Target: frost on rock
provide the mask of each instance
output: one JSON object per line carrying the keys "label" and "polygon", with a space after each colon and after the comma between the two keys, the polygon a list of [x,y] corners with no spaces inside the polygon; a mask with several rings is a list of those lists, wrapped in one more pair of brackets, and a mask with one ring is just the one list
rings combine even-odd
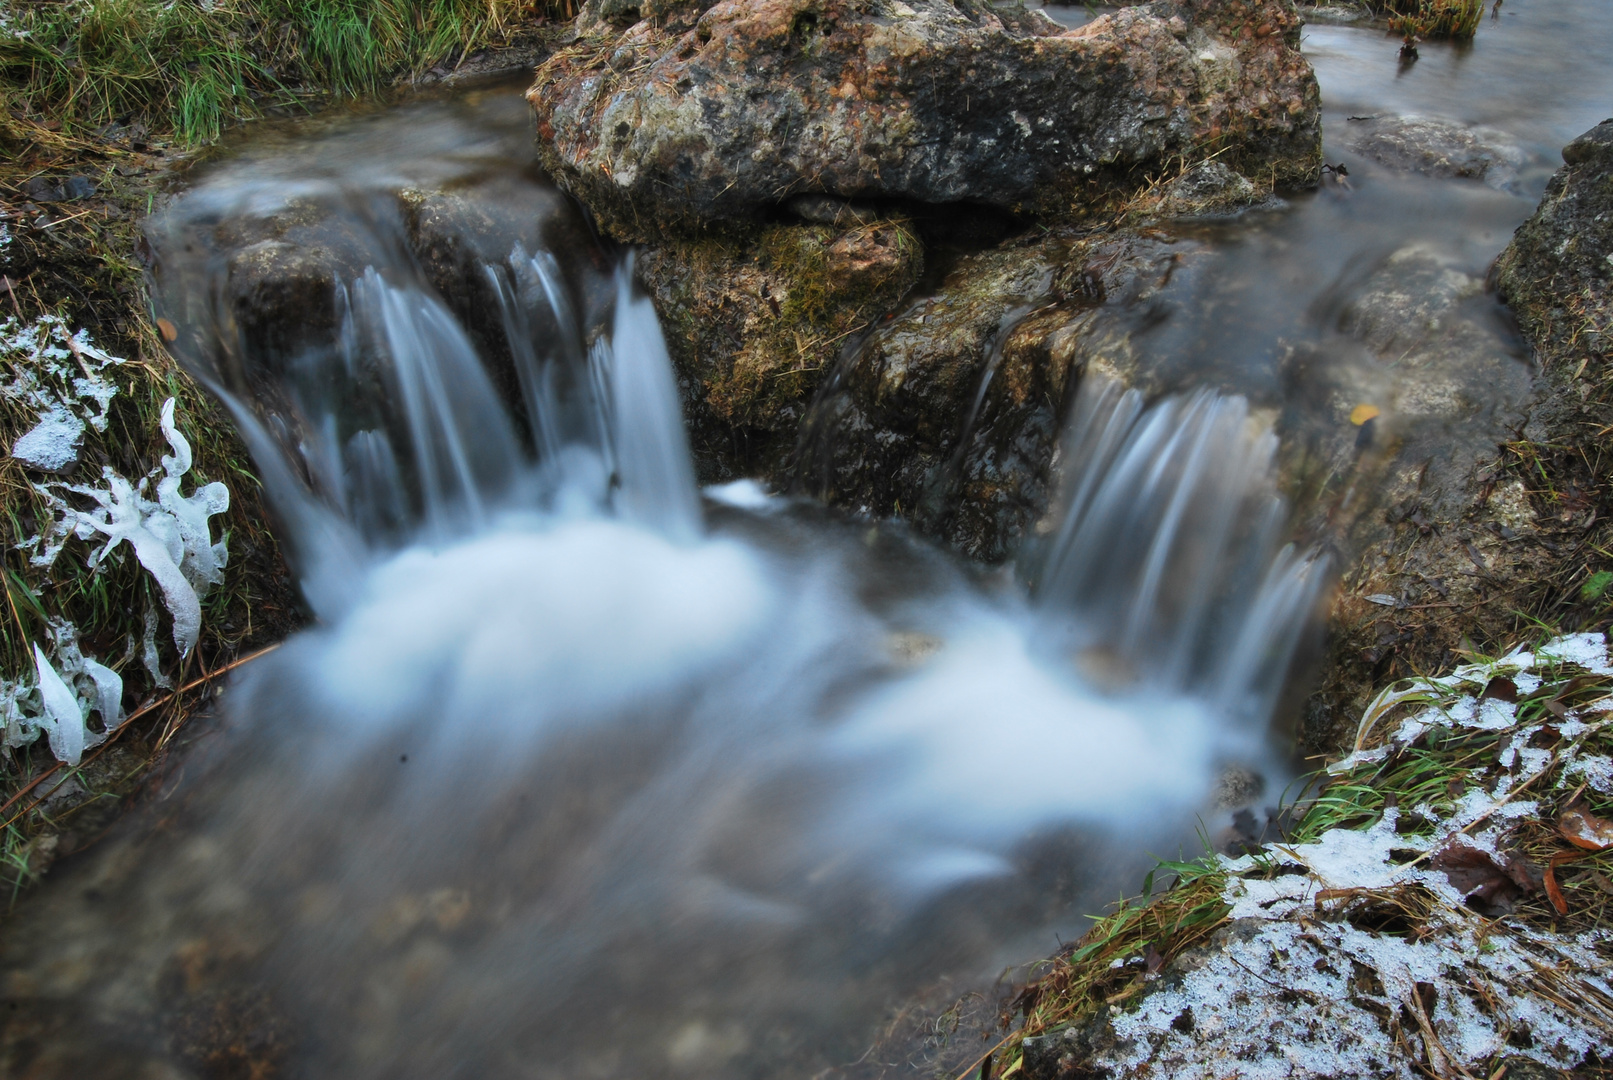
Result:
{"label": "frost on rock", "polygon": [[[1127,1006],[1112,1006],[1103,1021],[1110,1034],[1084,1065],[1095,1075],[1183,1078],[1459,1077],[1476,1075],[1498,1055],[1521,1055],[1554,1069],[1575,1069],[1591,1056],[1613,1056],[1613,936],[1602,929],[1576,935],[1547,933],[1507,919],[1487,919],[1476,912],[1439,862],[1492,858],[1500,866],[1505,833],[1541,810],[1522,788],[1546,775],[1552,755],[1529,746],[1544,724],[1518,722],[1513,705],[1481,696],[1493,678],[1506,677],[1524,694],[1540,688],[1540,668],[1609,672],[1607,645],[1600,635],[1576,635],[1439,678],[1409,681],[1386,690],[1367,712],[1362,734],[1397,704],[1423,707],[1387,737],[1388,752],[1405,748],[1433,726],[1502,733],[1500,754],[1477,785],[1444,807],[1416,806],[1417,830],[1400,832],[1401,814],[1393,805],[1367,830],[1334,829],[1307,844],[1274,843],[1238,859],[1221,858],[1230,922],[1209,944],[1183,955],[1156,987]],[[1605,756],[1578,754],[1586,739],[1613,720],[1587,708],[1588,715],[1547,716],[1561,737],[1559,785],[1608,784],[1612,767]],[[1395,910],[1419,911],[1414,932],[1392,926]],[[1383,749],[1357,745],[1354,764],[1381,761]]]}

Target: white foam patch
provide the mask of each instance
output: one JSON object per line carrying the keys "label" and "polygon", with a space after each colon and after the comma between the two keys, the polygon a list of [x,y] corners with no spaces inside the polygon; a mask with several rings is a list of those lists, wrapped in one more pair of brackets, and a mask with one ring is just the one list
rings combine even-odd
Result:
{"label": "white foam patch", "polygon": [[718,503],[738,509],[763,512],[776,508],[781,501],[757,481],[750,479],[742,479],[723,484],[709,486],[702,490],[706,497]]}
{"label": "white foam patch", "polygon": [[841,750],[864,755],[901,751],[901,768],[882,778],[889,799],[907,814],[947,824],[959,834],[995,837],[1044,819],[1071,818],[1106,820],[1131,817],[1139,806],[1161,807],[1201,802],[1211,785],[1214,721],[1199,705],[1163,697],[1105,698],[1032,658],[1025,630],[1008,623],[984,619],[950,642],[921,671],[875,695],[850,716],[836,738]]}
{"label": "white foam patch", "polygon": [[365,585],[363,597],[318,662],[326,695],[354,716],[380,722],[431,702],[452,702],[455,715],[478,715],[488,753],[496,752],[497,741],[520,734],[509,727],[536,717],[575,713],[598,714],[694,679],[753,639],[775,600],[758,558],[738,544],[722,541],[680,546],[640,527],[591,519],[542,528],[513,525],[440,550],[410,549],[377,569]]}

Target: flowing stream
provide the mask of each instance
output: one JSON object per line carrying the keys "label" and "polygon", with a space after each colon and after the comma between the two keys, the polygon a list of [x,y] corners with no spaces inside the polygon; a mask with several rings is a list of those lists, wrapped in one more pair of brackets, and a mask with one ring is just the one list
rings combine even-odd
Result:
{"label": "flowing stream", "polygon": [[[1080,931],[1083,916],[1127,886],[1143,854],[1191,849],[1198,822],[1218,823],[1215,781],[1233,766],[1281,780],[1284,749],[1268,735],[1298,644],[1315,622],[1327,561],[1291,543],[1267,403],[1286,393],[1272,361],[1297,338],[1338,338],[1336,305],[1406,240],[1444,246],[1480,272],[1540,192],[1555,148],[1589,122],[1552,102],[1466,90],[1527,69],[1556,30],[1542,3],[1511,0],[1468,55],[1426,45],[1419,67],[1396,74],[1393,48],[1376,31],[1312,26],[1306,41],[1324,82],[1330,145],[1341,115],[1406,102],[1516,129],[1524,152],[1511,187],[1385,176],[1351,159],[1357,184],[1194,233],[1219,266],[1183,275],[1136,334],[1175,376],[1150,398],[1092,376],[1082,388],[1064,438],[1061,487],[1044,540],[1015,573],[972,568],[894,524],[846,519],[746,482],[699,490],[680,416],[680,391],[651,305],[633,286],[630,254],[607,250],[533,167],[525,107],[511,88],[484,89],[371,114],[267,129],[211,166],[151,224],[154,292],[183,362],[226,402],[250,446],[316,623],[230,687],[221,723],[139,820],[53,877],[14,917],[0,960],[14,1021],[31,1031],[41,1075],[109,1075],[97,1063],[126,1062],[128,1076],[571,1077],[875,1076],[890,1063],[868,1049],[904,1001],[942,1006]],[[1529,375],[1502,318],[1483,316],[1526,388]]]}

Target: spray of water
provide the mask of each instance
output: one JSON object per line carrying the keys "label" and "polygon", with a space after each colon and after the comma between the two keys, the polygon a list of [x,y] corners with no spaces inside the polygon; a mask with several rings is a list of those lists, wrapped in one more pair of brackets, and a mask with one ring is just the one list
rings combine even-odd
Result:
{"label": "spray of water", "polygon": [[[1221,764],[1265,760],[1262,734],[1322,579],[1315,562],[1281,545],[1284,510],[1273,492],[1272,439],[1252,426],[1243,402],[1205,394],[1153,404],[1095,379],[1082,391],[1063,454],[1066,488],[1043,549],[1024,562],[1035,589],[981,576],[892,526],[840,521],[747,484],[697,491],[668,356],[652,308],[618,266],[609,321],[593,327],[554,253],[519,247],[480,266],[513,369],[510,396],[460,321],[407,260],[371,265],[338,286],[336,333],[234,384],[218,374],[243,360],[192,354],[189,364],[227,400],[260,464],[322,625],[299,636],[231,691],[226,735],[189,785],[182,826],[124,841],[140,849],[96,895],[63,894],[32,917],[92,941],[93,975],[58,972],[45,995],[93,1018],[128,1053],[175,1053],[166,1028],[206,995],[256,994],[288,1035],[283,1054],[307,1075],[355,1077],[810,1075],[857,1058],[884,1004],[944,976],[967,980],[1049,944],[1092,874],[1075,859],[1117,839],[1167,841],[1191,830]],[[47,932],[7,945],[7,972],[48,969]],[[109,893],[122,911],[118,936],[92,929]]]}

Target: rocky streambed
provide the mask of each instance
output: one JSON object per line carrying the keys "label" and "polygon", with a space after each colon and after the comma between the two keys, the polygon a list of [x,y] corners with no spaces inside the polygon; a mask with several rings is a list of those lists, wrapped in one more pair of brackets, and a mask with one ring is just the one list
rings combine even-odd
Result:
{"label": "rocky streambed", "polygon": [[[703,482],[759,477],[775,492],[813,494],[860,520],[899,518],[983,564],[1028,563],[1049,531],[1062,428],[1082,385],[1108,378],[1153,398],[1202,386],[1248,398],[1251,424],[1275,431],[1296,540],[1328,549],[1340,580],[1325,645],[1283,711],[1307,753],[1340,752],[1381,687],[1532,636],[1535,619],[1566,629],[1604,626],[1609,604],[1608,299],[1613,270],[1613,123],[1594,126],[1613,99],[1613,78],[1563,40],[1613,40],[1613,19],[1596,5],[1509,1],[1469,51],[1430,42],[1408,67],[1378,26],[1328,26],[1277,0],[1159,2],[1106,12],[1001,8],[966,0],[679,3],[591,0],[523,88],[538,122],[536,145],[511,87],[415,113],[419,152],[399,154],[376,129],[328,146],[332,176],[366,153],[378,156],[360,212],[408,254],[493,364],[500,394],[523,394],[506,332],[509,297],[567,282],[580,326],[602,326],[614,299],[604,247],[628,244],[666,332]],[[224,338],[173,345],[223,359],[216,382],[245,396],[283,374],[264,368],[341,325],[340,287],[376,260],[372,241],[330,213],[304,159],[310,198],[271,199],[272,210],[220,220],[187,255],[225,283],[176,332],[223,325]],[[1169,1001],[1140,1007],[1176,1033],[1143,1046],[1087,1023],[1029,1045],[1017,1067],[1029,1076],[1087,1076],[1083,1069],[1185,1069],[1221,1046]],[[281,1028],[260,1001],[242,998],[182,1011],[202,1068],[281,1068]],[[1390,1016],[1385,1046],[1434,1070],[1473,1064],[1418,1036],[1417,1007],[1433,1032],[1437,1009],[1414,979],[1407,1013]],[[1246,924],[1164,973],[1168,993],[1253,956]],[[1489,680],[1531,674],[1533,660],[1470,668],[1445,697],[1490,697]],[[1607,661],[1585,652],[1552,702],[1573,706]],[[486,274],[514,251],[563,254],[527,279]],[[1266,831],[1260,800],[1234,833],[1216,838],[1255,847]],[[1262,918],[1292,937],[1289,917],[1312,898],[1302,888]],[[455,123],[486,133],[474,147],[456,146]],[[1461,924],[1459,945],[1480,950],[1484,930]],[[733,1034],[703,1032],[694,1062]],[[1162,955],[1119,958],[1156,976]],[[1333,987],[1319,974],[1288,1006]],[[319,435],[289,428],[272,433],[289,446]],[[288,184],[268,152],[260,181]],[[184,992],[202,1001],[217,971]],[[1326,1053],[1304,1068],[1328,1076]]]}
{"label": "rocky streambed", "polygon": [[1604,74],[1552,59],[1564,35],[1609,33],[1603,12],[1522,6],[1497,14],[1471,51],[1433,44],[1414,66],[1381,49],[1381,27],[1302,25],[1288,4],[1148,4],[1103,15],[951,4],[674,4],[644,7],[587,4],[570,40],[543,64],[531,92],[543,164],[610,235],[642,245],[641,272],[667,327],[706,477],[757,476],[868,515],[904,517],[975,558],[999,563],[1036,538],[1063,416],[1081,379],[1094,371],[1155,395],[1200,385],[1247,395],[1279,433],[1300,537],[1330,546],[1342,577],[1321,689],[1303,710],[1301,743],[1313,752],[1333,747],[1378,683],[1529,634],[1529,618],[1581,624],[1601,611],[1581,589],[1594,573],[1596,464],[1571,465],[1561,448],[1581,436],[1596,369],[1567,356],[1514,297],[1541,296],[1538,241],[1509,248],[1498,293],[1490,265],[1539,198],[1562,145],[1596,121],[1613,90]]}

